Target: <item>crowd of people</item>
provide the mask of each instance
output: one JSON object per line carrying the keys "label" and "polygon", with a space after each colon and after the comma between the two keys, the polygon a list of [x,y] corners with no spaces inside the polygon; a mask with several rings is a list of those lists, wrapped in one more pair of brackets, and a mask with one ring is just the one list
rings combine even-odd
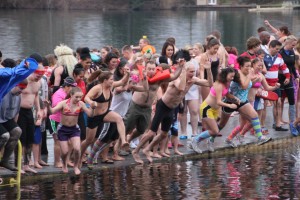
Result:
{"label": "crowd of people", "polygon": [[[124,156],[131,153],[136,163],[144,163],[139,154],[141,148],[148,161],[152,162],[153,158],[170,157],[169,145],[173,147],[175,154],[182,155],[178,148],[180,140],[191,139],[187,146],[201,154],[200,142],[207,139],[208,149],[213,152],[214,139],[222,136],[222,130],[235,112],[240,114],[240,125],[234,128],[228,137],[224,139],[226,144],[237,147],[232,138],[238,137],[240,144],[248,131],[257,136],[257,144],[261,145],[271,140],[267,130],[273,127],[275,131],[291,131],[291,135],[298,136],[300,132],[300,112],[299,70],[300,40],[291,34],[286,26],[276,29],[266,19],[265,26],[257,29],[257,36],[250,36],[246,42],[246,51],[240,54],[234,46],[224,46],[221,42],[221,35],[219,31],[214,31],[207,36],[203,44],[188,45],[181,50],[176,47],[175,38],[167,38],[159,53],[146,37],[140,38],[139,46],[125,45],[121,50],[107,45],[99,50],[80,47],[74,50],[63,44],[56,47],[53,54],[42,56],[36,53],[23,60],[15,60],[8,58],[1,60],[0,77],[0,139],[1,159],[0,166],[13,171],[18,170],[9,160],[16,150],[18,138],[21,142],[23,150],[23,163],[22,172],[36,173],[48,164],[41,159],[42,152],[47,152],[46,143],[46,129],[52,134],[54,142],[54,166],[62,169],[63,173],[68,173],[68,166],[74,167],[74,173],[78,175],[82,166],[86,165],[92,170],[100,155],[103,163],[112,163],[125,160]],[[272,127],[265,127],[266,109],[268,105],[273,105],[274,122]],[[284,121],[282,117],[284,101],[287,96],[289,107],[289,121]],[[279,97],[271,101],[264,97],[265,91],[274,91]],[[187,113],[189,113],[192,130],[190,139],[187,133]],[[202,132],[198,133],[198,125],[202,125]],[[289,129],[285,128],[283,124],[289,124]],[[114,152],[109,156],[110,148]]]}

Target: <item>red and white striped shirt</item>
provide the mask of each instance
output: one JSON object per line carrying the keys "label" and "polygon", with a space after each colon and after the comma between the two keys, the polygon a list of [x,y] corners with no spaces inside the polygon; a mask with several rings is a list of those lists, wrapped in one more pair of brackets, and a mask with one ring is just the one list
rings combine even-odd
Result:
{"label": "red and white striped shirt", "polygon": [[[265,74],[266,80],[270,86],[275,86],[275,85],[278,81],[278,75],[280,70],[285,76],[285,77],[289,79],[290,77],[289,69],[287,67],[281,55],[278,53],[277,55],[272,57],[271,55],[267,54],[265,55],[264,62],[267,69],[267,73]],[[275,58],[275,62],[274,60]]]}

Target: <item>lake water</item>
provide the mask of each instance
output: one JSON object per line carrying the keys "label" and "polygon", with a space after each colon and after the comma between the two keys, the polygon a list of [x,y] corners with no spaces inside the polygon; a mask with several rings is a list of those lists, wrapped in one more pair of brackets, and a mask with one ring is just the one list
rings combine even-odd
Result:
{"label": "lake water", "polygon": [[56,45],[64,43],[74,49],[80,46],[86,46],[99,49],[103,46],[108,45],[112,45],[119,48],[126,44],[130,44],[137,45],[140,38],[144,35],[148,36],[152,44],[156,47],[159,53],[166,38],[172,36],[176,38],[178,47],[181,48],[188,44],[192,44],[198,42],[202,43],[207,35],[212,31],[218,29],[222,34],[222,42],[226,45],[236,46],[241,51],[245,51],[245,40],[251,36],[256,36],[256,29],[263,25],[263,20],[267,19],[276,27],[286,25],[295,35],[300,36],[300,24],[299,11],[292,11],[269,13],[250,13],[245,9],[237,9],[239,10],[221,11],[197,11],[193,10],[161,11],[121,12],[106,11],[108,12],[96,11],[57,11],[35,10],[0,10],[0,49],[6,58],[21,58],[34,52],[38,52],[44,55],[52,52]]}
{"label": "lake water", "polygon": [[[297,147],[292,145],[290,148],[274,149],[267,152],[261,151],[254,153],[242,153],[219,158],[194,160],[178,163],[165,163],[140,166],[136,165],[131,167],[121,168],[107,169],[82,175],[78,178],[57,178],[53,180],[40,180],[26,185],[22,184],[20,193],[21,199],[132,199],[212,199],[300,199],[300,159],[297,164],[290,154],[295,154]],[[0,187],[0,199],[16,199],[18,194],[16,188],[6,187]]]}

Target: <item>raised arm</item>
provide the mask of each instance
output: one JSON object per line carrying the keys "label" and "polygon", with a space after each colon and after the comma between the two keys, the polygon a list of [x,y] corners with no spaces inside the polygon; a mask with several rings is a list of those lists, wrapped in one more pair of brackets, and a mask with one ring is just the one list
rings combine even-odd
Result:
{"label": "raised arm", "polygon": [[124,86],[128,83],[129,78],[130,74],[129,72],[125,71],[125,74],[122,79],[118,81],[114,81],[113,84],[114,89],[115,87]]}
{"label": "raised arm", "polygon": [[180,76],[178,79],[174,80],[174,86],[180,91],[184,91],[184,90],[186,86],[186,70],[187,69],[183,68]]}

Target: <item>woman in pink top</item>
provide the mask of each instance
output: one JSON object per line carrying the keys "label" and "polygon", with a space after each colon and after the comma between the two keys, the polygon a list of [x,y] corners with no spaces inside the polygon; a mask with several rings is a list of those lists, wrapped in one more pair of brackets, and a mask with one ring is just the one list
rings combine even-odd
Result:
{"label": "woman in pink top", "polygon": [[[50,133],[54,134],[53,135],[54,143],[54,165],[55,167],[60,168],[63,166],[61,161],[60,158],[61,157],[60,153],[60,149],[59,142],[57,137],[57,133],[56,129],[61,120],[61,113],[60,111],[56,113],[49,116],[51,127]],[[64,100],[65,100],[72,88],[77,86],[77,85],[72,77],[67,77],[64,81],[64,83],[61,87],[61,88],[56,91],[52,96],[52,107],[54,107],[60,102]]]}

